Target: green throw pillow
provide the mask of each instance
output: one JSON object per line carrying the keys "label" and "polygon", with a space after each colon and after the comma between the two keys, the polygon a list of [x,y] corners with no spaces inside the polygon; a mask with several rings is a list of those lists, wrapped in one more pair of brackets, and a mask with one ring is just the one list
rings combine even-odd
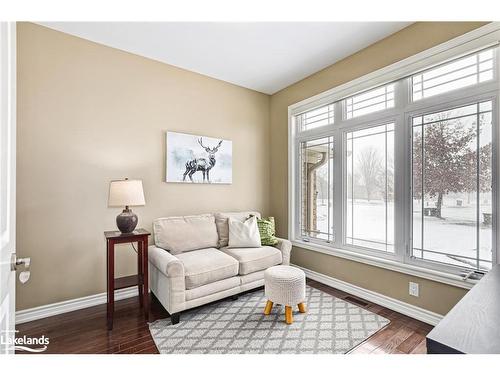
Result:
{"label": "green throw pillow", "polygon": [[275,224],[274,217],[269,217],[267,218],[257,219],[257,223],[261,239],[261,245],[273,246],[277,244],[278,240],[275,236]]}

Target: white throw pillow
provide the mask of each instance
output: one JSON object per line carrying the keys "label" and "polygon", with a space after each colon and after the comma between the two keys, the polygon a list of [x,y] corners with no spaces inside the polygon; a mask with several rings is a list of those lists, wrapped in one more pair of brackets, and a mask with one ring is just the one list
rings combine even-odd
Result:
{"label": "white throw pillow", "polygon": [[261,217],[261,213],[254,211],[243,211],[239,212],[225,212],[215,213],[216,223],[217,228],[219,237],[219,246],[220,248],[228,246],[229,234],[229,229],[228,218],[231,217],[234,219],[241,221],[245,221],[249,216],[256,216],[259,220]]}
{"label": "white throw pillow", "polygon": [[243,222],[229,217],[228,221],[229,227],[229,235],[228,248],[261,247],[261,240],[258,228],[257,222],[257,218],[253,215],[252,217]]}

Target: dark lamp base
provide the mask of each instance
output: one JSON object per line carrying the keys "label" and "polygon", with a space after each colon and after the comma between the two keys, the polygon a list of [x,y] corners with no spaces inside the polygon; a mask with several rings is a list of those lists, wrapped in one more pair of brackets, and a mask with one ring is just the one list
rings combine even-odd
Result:
{"label": "dark lamp base", "polygon": [[116,223],[119,230],[123,233],[129,233],[133,232],[136,227],[138,223],[138,219],[137,215],[130,210],[131,209],[125,208],[116,218]]}

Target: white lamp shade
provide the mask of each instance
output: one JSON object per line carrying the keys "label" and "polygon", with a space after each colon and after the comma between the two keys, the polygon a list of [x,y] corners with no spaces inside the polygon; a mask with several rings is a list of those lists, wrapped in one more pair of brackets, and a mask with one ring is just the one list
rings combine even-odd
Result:
{"label": "white lamp shade", "polygon": [[145,205],[145,201],[142,182],[141,180],[119,180],[117,181],[111,181],[109,191],[108,206],[111,207],[136,206],[141,206]]}

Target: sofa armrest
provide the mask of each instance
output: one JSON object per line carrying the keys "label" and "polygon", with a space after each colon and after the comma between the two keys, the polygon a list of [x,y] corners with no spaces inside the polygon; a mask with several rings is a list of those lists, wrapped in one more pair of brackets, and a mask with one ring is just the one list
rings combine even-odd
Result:
{"label": "sofa armrest", "polygon": [[149,262],[152,267],[150,267],[149,278],[151,290],[161,303],[166,310],[171,314],[184,310],[185,306],[185,272],[183,264],[179,259],[165,250],[154,245],[148,247]]}
{"label": "sofa armrest", "polygon": [[290,257],[292,246],[291,241],[290,241],[286,239],[278,238],[278,243],[274,246],[282,252],[282,260],[283,258],[282,264],[285,265],[289,265],[290,263]]}
{"label": "sofa armrest", "polygon": [[162,273],[169,278],[178,277],[184,277],[184,267],[182,262],[177,258],[164,249],[152,245],[148,247],[148,257],[150,262]]}

